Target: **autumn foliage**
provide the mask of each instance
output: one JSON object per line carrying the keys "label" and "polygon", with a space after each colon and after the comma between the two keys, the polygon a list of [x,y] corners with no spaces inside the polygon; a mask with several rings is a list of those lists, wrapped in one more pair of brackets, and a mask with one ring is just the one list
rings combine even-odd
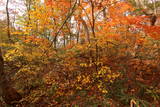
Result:
{"label": "autumn foliage", "polygon": [[[64,106],[83,107],[88,107],[92,106],[99,107],[120,107],[131,106],[133,100],[135,105],[142,107],[151,107],[152,104],[156,107],[160,105],[160,57],[160,27],[158,24],[158,17],[156,23],[152,24],[151,16],[144,15],[142,9],[137,11],[137,7],[127,0],[44,0],[43,2],[40,0],[34,0],[30,2],[26,0],[27,5],[29,7],[23,16],[16,19],[17,25],[19,28],[11,31],[11,42],[5,37],[0,45],[3,49],[3,56],[6,76],[11,79],[10,80],[13,86],[22,97],[22,99],[16,102],[16,105],[20,107],[27,107],[32,106],[45,107],[49,106],[54,107]],[[8,103],[2,99],[1,102]]]}

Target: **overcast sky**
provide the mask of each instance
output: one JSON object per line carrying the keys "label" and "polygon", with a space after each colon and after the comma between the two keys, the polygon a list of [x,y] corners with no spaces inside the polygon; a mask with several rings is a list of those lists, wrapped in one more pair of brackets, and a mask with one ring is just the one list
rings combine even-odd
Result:
{"label": "overcast sky", "polygon": [[[24,5],[24,1],[26,0],[9,0],[9,3],[10,15],[14,15],[11,13],[18,12],[19,15],[22,15],[24,12],[26,8]],[[0,19],[4,19],[6,16],[6,12],[5,14],[6,10],[6,1],[8,0],[0,0]],[[41,2],[44,2],[44,0],[41,0]]]}
{"label": "overcast sky", "polygon": [[[25,9],[24,5],[24,1],[22,0],[10,0],[9,2],[9,6],[10,16],[12,17],[16,14],[14,13],[19,13],[17,14],[22,15],[23,12],[24,14]],[[8,0],[0,0],[0,19],[4,19],[6,16],[6,1]]]}

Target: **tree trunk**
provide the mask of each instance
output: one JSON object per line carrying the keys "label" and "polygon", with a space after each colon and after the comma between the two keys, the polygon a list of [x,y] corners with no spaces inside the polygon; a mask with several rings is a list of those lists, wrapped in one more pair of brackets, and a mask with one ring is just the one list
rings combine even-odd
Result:
{"label": "tree trunk", "polygon": [[4,72],[4,61],[2,55],[1,48],[0,51],[0,93],[1,91],[0,96],[2,96],[2,97],[6,104],[13,105],[14,105],[16,101],[18,101],[22,98],[20,94],[13,88],[10,86],[9,81],[8,81]]}
{"label": "tree trunk", "polygon": [[90,42],[90,36],[88,27],[84,19],[80,16],[79,15],[81,22],[82,20],[82,24],[84,27],[84,29],[86,33],[86,40],[89,44]]}
{"label": "tree trunk", "polygon": [[6,8],[7,20],[7,31],[8,35],[7,33],[9,40],[11,36],[10,31],[10,23],[9,10],[8,8],[9,0],[7,0],[6,4]]}

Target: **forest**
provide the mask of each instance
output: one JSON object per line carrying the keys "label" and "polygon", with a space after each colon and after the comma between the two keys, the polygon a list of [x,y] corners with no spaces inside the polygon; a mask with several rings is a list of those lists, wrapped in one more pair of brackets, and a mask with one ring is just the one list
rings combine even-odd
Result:
{"label": "forest", "polygon": [[0,0],[0,107],[160,107],[160,0]]}

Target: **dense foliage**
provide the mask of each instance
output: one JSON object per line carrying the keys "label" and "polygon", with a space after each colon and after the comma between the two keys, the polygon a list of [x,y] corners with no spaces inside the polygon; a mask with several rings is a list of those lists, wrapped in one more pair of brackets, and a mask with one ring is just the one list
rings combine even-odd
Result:
{"label": "dense foliage", "polygon": [[[15,21],[16,26],[10,26],[11,37],[7,38],[7,28],[2,26],[0,30],[2,42],[0,44],[3,52],[4,66],[6,75],[14,89],[22,96],[21,100],[12,103],[14,106],[25,107],[33,106],[38,107],[57,106],[90,107],[126,107],[134,104],[141,107],[149,107],[153,106],[158,107],[160,104],[160,47],[160,32],[159,13],[154,11],[156,8],[158,12],[159,2],[149,2],[137,4],[136,0],[55,0],[44,0],[43,2],[40,0],[24,0],[27,8],[23,16],[18,16]],[[2,97],[0,104],[3,106],[7,103]],[[2,19],[1,23],[7,24]],[[152,14],[148,12],[153,11]]]}

